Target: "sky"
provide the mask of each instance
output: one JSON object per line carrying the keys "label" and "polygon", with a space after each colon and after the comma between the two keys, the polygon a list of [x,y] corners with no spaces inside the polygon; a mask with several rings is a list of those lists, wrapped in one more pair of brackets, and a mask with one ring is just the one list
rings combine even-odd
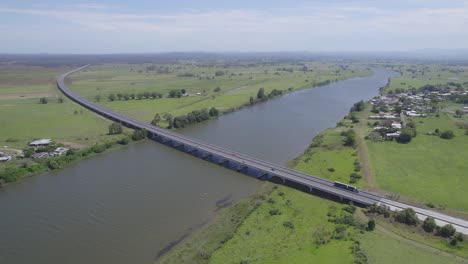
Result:
{"label": "sky", "polygon": [[143,53],[185,51],[310,51],[314,52],[353,51],[406,51],[426,49],[468,49],[468,0],[394,0],[390,1],[364,0],[312,0],[306,1],[284,0],[196,0],[131,0],[74,1],[68,0],[0,0],[0,53]]}

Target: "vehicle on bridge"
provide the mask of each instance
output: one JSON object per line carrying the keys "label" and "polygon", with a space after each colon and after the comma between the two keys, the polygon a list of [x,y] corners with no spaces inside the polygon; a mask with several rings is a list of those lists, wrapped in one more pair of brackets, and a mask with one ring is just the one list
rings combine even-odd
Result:
{"label": "vehicle on bridge", "polygon": [[345,190],[357,193],[359,192],[357,188],[353,186],[349,185],[339,182],[335,181],[334,184],[334,186]]}

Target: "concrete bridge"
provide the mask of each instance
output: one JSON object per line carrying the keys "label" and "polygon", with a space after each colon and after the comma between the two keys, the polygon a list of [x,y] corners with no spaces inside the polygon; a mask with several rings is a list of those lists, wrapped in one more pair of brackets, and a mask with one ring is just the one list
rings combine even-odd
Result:
{"label": "concrete bridge", "polygon": [[410,207],[414,209],[417,213],[419,218],[423,220],[428,216],[434,217],[440,225],[450,223],[456,227],[458,231],[468,234],[468,221],[452,217],[436,212],[389,200],[374,194],[364,191],[354,192],[335,187],[333,182],[309,175],[278,165],[236,152],[195,139],[181,135],[172,131],[148,124],[113,111],[93,103],[73,93],[65,84],[66,77],[89,66],[87,65],[61,75],[57,80],[57,87],[68,97],[75,102],[92,111],[111,120],[133,129],[143,129],[147,131],[147,135],[150,139],[174,148],[196,157],[261,180],[267,180],[282,184],[307,192],[336,199],[342,202],[350,202],[362,206],[368,206],[374,204],[384,204],[395,210],[400,210]]}

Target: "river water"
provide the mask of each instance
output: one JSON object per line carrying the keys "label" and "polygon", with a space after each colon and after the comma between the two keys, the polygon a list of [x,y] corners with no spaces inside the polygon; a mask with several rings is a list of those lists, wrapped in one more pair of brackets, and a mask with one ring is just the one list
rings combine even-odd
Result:
{"label": "river water", "polygon": [[[260,183],[255,179],[236,173],[151,141],[147,141],[80,162],[63,170],[33,177],[0,190],[0,263],[151,263],[160,250],[211,219],[217,210],[216,202],[222,200],[235,202],[252,194]],[[318,132],[333,126],[347,113],[352,104],[362,99],[369,99],[378,93],[378,88],[384,86],[389,78],[399,75],[395,72],[373,68],[374,76],[355,78],[316,88],[297,92],[226,115],[214,120],[188,128],[180,133],[279,164],[283,164],[301,154]]]}

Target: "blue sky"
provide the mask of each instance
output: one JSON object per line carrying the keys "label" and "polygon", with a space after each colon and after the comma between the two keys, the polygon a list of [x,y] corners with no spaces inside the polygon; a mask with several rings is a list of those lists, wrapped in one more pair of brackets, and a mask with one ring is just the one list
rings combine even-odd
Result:
{"label": "blue sky", "polygon": [[105,0],[101,1],[41,0],[1,0],[0,5],[0,53],[129,53],[179,51],[399,51],[425,49],[453,49],[468,48],[468,0],[398,0],[386,1],[358,0],[298,1],[257,0],[216,1],[212,0],[192,1],[186,0],[144,1]]}

